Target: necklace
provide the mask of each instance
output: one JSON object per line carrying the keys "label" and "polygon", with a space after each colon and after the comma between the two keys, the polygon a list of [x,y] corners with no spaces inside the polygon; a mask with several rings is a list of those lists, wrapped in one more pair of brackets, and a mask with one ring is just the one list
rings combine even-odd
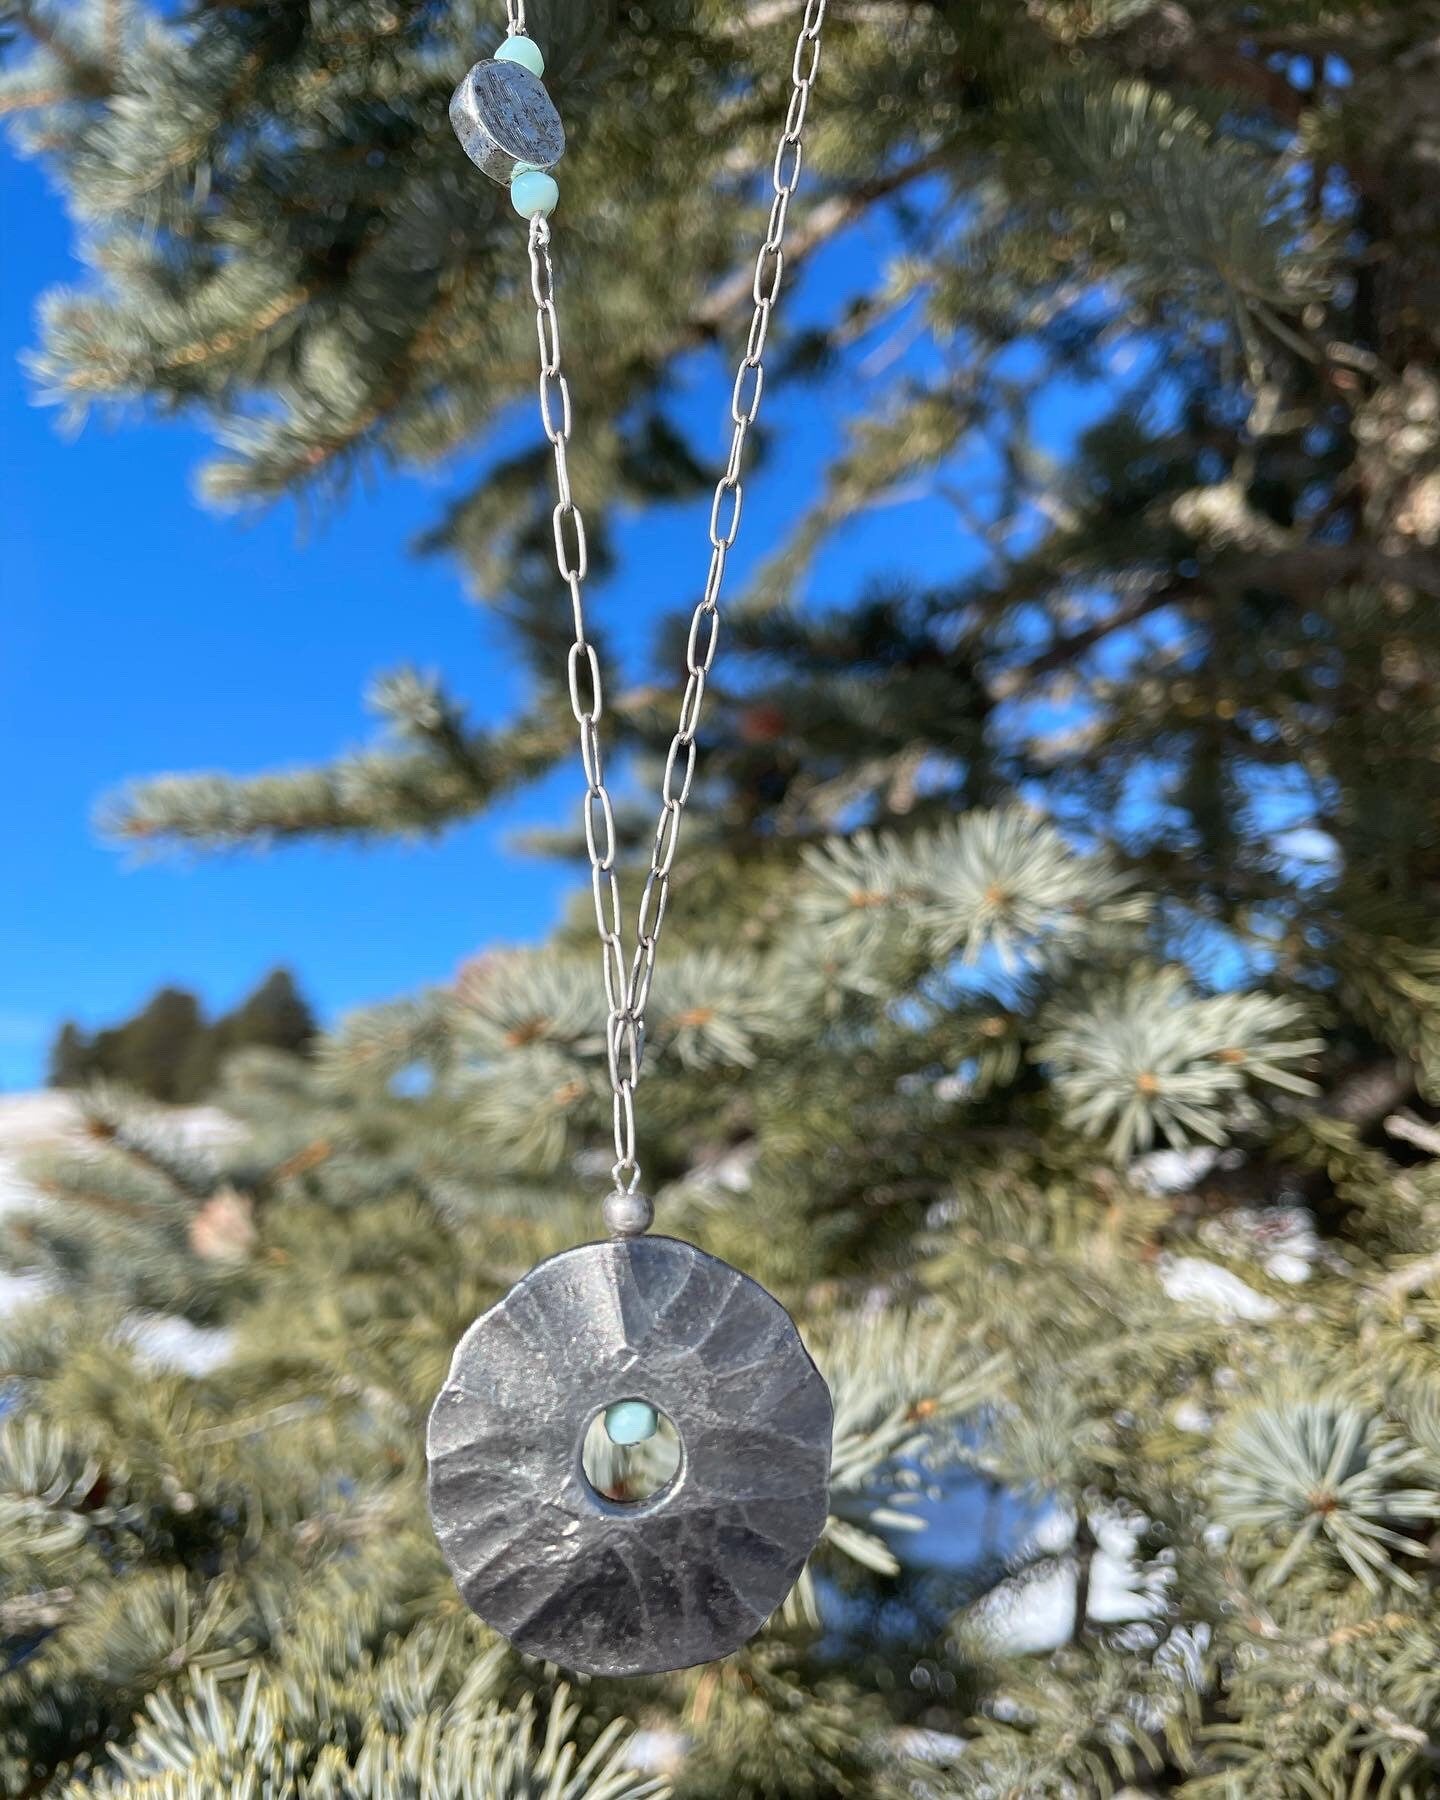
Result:
{"label": "necklace", "polygon": [[[613,808],[602,771],[602,674],[585,626],[586,535],[567,467],[574,415],[562,360],[549,221],[560,194],[550,171],[565,152],[565,131],[542,83],[544,57],[526,32],[524,0],[507,0],[509,35],[493,59],[481,62],[459,84],[449,110],[463,149],[529,219],[528,252],[540,355],[539,414],[554,456],[558,497],[553,516],[557,568],[574,612],[567,678],[586,785],[583,818],[602,959],[616,1162],[603,1213],[610,1240],[565,1251],[538,1266],[465,1333],[429,1420],[430,1507],[438,1540],[466,1602],[519,1649],[581,1673],[628,1676],[690,1667],[738,1649],[787,1597],[827,1519],[833,1412],[829,1393],[784,1308],[749,1277],[686,1242],[647,1235],[654,1207],[640,1189],[634,1097],[643,1059],[645,1018],[684,809],[694,781],[698,722],[718,645],[719,595],[741,517],[743,453],[764,392],[763,352],[783,277],[785,220],[802,171],[802,131],[818,69],[826,0],[806,0],[793,60],[791,95],[773,166],[773,203],[753,282],[754,313],[731,397],[731,452],[711,505],[709,571],[686,641],[687,680],[662,779],[660,812],[630,961],[624,956]],[[667,1479],[642,1500],[624,1500],[590,1479],[585,1446],[599,1430],[616,1446],[657,1440],[663,1423],[675,1444]]]}

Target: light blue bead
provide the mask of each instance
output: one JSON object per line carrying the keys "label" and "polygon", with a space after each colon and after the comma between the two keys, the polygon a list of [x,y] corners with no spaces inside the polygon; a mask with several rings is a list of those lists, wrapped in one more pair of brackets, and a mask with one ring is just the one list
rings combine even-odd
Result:
{"label": "light blue bead", "polygon": [[538,77],[543,76],[545,68],[544,58],[539,48],[532,39],[524,35],[512,35],[495,51],[495,60],[516,62]]}
{"label": "light blue bead", "polygon": [[533,218],[538,215],[548,216],[554,211],[559,199],[559,188],[555,180],[548,173],[526,168],[513,177],[510,189],[512,201],[516,211],[524,218]]}
{"label": "light blue bead", "polygon": [[656,1410],[644,1401],[628,1400],[613,1404],[604,1414],[606,1431],[612,1442],[618,1445],[631,1445],[641,1443],[655,1436],[660,1422]]}

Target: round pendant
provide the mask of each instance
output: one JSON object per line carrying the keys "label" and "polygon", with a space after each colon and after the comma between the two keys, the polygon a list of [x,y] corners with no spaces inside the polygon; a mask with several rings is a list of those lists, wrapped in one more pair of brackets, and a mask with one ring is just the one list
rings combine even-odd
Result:
{"label": "round pendant", "polygon": [[[472,1326],[460,1343],[429,1421],[430,1504],[437,1537],[466,1602],[519,1649],[576,1671],[610,1676],[654,1673],[692,1666],[728,1654],[752,1636],[788,1594],[826,1523],[833,1415],[829,1392],[785,1310],[759,1284],[687,1243],[659,1236],[580,1246],[542,1263]],[[605,1498],[586,1477],[582,1446],[597,1417],[631,1417],[628,1402],[672,1420],[679,1439],[679,1463],[666,1487],[634,1505]]]}
{"label": "round pendant", "polygon": [[486,60],[473,67],[454,90],[449,109],[452,125],[466,154],[493,180],[508,186],[519,162],[535,170],[549,170],[563,157],[566,142],[563,124],[540,78],[514,61]]}

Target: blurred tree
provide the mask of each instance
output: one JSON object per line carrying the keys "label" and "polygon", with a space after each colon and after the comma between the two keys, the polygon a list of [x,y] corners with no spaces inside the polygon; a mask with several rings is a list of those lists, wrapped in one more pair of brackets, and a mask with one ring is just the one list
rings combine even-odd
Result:
{"label": "blurred tree", "polygon": [[236,1049],[262,1047],[302,1054],[309,1049],[317,1033],[315,1019],[288,969],[277,968],[233,1011],[216,1021],[213,1034],[219,1056]]}
{"label": "blurred tree", "polygon": [[159,990],[130,1022],[98,1034],[95,1047],[96,1072],[108,1073],[143,1093],[171,1102],[194,1099],[211,1083],[215,1070],[209,1032],[194,994],[168,986]]}
{"label": "blurred tree", "polygon": [[[453,986],[354,1018],[311,1067],[272,1053],[235,1059],[224,1098],[250,1135],[205,1164],[115,1095],[93,1096],[94,1143],[41,1169],[46,1204],[5,1220],[4,1256],[58,1291],[9,1329],[3,1355],[18,1405],[0,1440],[0,1764],[17,1794],[216,1800],[222,1795],[638,1795],[661,1768],[685,1800],[1134,1794],[1279,1800],[1434,1794],[1440,1761],[1440,828],[1440,7],[1300,0],[834,0],[788,274],[809,287],[772,336],[771,381],[835,424],[821,479],[772,454],[755,484],[800,486],[789,530],[731,598],[652,1011],[643,1111],[647,1178],[668,1226],[753,1269],[794,1307],[838,1394],[834,1515],[814,1568],[769,1632],[725,1665],[640,1684],[588,1683],[577,1704],[461,1614],[422,1513],[422,1420],[458,1332],[532,1260],[591,1231],[609,1112],[588,900],[543,950],[482,954]],[[399,671],[375,688],[387,740],[326,767],[250,778],[167,776],[117,799],[109,823],[125,839],[221,847],[451,829],[573,753],[521,232],[447,134],[447,93],[500,24],[479,0],[247,0],[172,11],[23,0],[4,97],[74,205],[97,276],[46,303],[39,378],[68,407],[138,398],[214,421],[213,498],[327,497],[364,467],[486,452],[431,534],[510,629],[534,690],[518,719],[479,729],[437,679]],[[741,340],[798,5],[529,3],[571,139],[556,226],[575,458],[597,584],[620,566],[627,513],[691,504],[710,465],[678,396]],[[935,1567],[893,1547],[930,1490],[1046,1515],[1013,1556]],[[661,640],[663,678],[609,696],[611,764],[654,790],[681,645]],[[226,1331],[202,1374],[157,1365],[135,1313],[161,1307]],[[884,586],[850,577],[890,517]],[[639,805],[621,816],[627,851],[649,846]]]}
{"label": "blurred tree", "polygon": [[207,1022],[194,995],[169,986],[158,991],[133,1018],[88,1037],[72,1022],[63,1023],[51,1052],[49,1080],[51,1086],[75,1088],[96,1080],[112,1080],[159,1101],[190,1105],[212,1091],[224,1056],[250,1046],[304,1054],[316,1036],[315,1020],[288,970],[273,970],[238,1007],[213,1022]]}
{"label": "blurred tree", "polygon": [[54,1087],[77,1087],[83,1085],[93,1072],[91,1043],[84,1032],[72,1021],[65,1021],[60,1027],[50,1051],[47,1068],[47,1084]]}

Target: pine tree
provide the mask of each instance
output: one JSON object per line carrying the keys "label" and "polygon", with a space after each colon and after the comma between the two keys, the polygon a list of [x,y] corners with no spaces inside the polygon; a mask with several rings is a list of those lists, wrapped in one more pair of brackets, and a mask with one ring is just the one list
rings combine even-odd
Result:
{"label": "pine tree", "polygon": [[263,1047],[298,1053],[306,1052],[316,1035],[316,1022],[289,969],[276,968],[233,1011],[217,1020],[213,1031],[219,1055],[246,1047]]}
{"label": "pine tree", "polygon": [[195,996],[184,990],[166,987],[158,991],[132,1018],[88,1036],[71,1021],[61,1025],[49,1058],[49,1084],[59,1088],[82,1088],[95,1081],[120,1083],[141,1095],[174,1103],[192,1103],[206,1097],[216,1082],[224,1057],[250,1046],[307,1054],[316,1034],[315,1019],[288,970],[273,970],[232,1012],[207,1021]]}
{"label": "pine tree", "polygon": [[181,988],[163,987],[123,1026],[98,1034],[95,1063],[138,1091],[169,1102],[195,1099],[209,1084],[215,1070],[208,1030],[195,995]]}
{"label": "pine tree", "polygon": [[[646,1795],[667,1778],[683,1800],[1162,1794],[1256,1800],[1433,1794],[1440,1765],[1440,818],[1440,188],[1440,8],[1209,0],[835,0],[789,274],[812,273],[804,325],[777,326],[776,373],[844,423],[821,488],[731,603],[653,1003],[643,1102],[648,1184],[669,1228],[754,1271],[794,1309],[838,1400],[832,1522],[793,1603],[726,1664],[667,1679],[566,1687],[463,1616],[422,1515],[421,1422],[458,1332],[535,1259],[593,1232],[594,1149],[609,1133],[588,891],[550,944],[478,956],[456,984],[353,1017],[310,1064],[269,1051],[233,1059],[222,1098],[246,1136],[201,1158],[123,1095],[92,1094],[92,1145],[40,1168],[45,1204],[5,1223],[6,1262],[49,1277],[55,1300],[7,1323],[3,1359],[17,1403],[0,1436],[0,1765],[12,1793],[58,1796]],[[494,7],[350,0],[203,5],[188,16],[24,0],[6,101],[68,190],[104,282],[47,302],[40,378],[69,407],[140,397],[215,421],[214,499],[332,494],[368,463],[432,461],[479,440],[491,453],[430,534],[508,624],[534,693],[510,725],[481,731],[439,681],[400,671],[377,686],[382,743],[299,775],[143,781],[110,808],[118,837],[215,848],[456,828],[571,753],[547,482],[515,222],[458,157],[443,123],[449,87],[498,30]],[[573,146],[563,166],[565,342],[574,349],[592,568],[613,569],[622,512],[689,503],[712,453],[676,421],[675,383],[735,348],[797,9],[764,1],[579,7],[529,0]],[[607,708],[628,850],[643,854],[679,646],[665,634],[656,670]],[[854,519],[909,504],[955,525],[953,575],[908,580],[903,529],[889,586],[853,591],[833,549]],[[925,1556],[931,1495],[986,1497],[994,1530],[961,1568]],[[142,1324],[161,1310],[222,1334],[202,1372],[160,1362]],[[826,245],[860,231],[875,268],[861,295],[826,293]],[[1017,1616],[1058,1590],[1064,1616],[1039,1650],[1016,1646]],[[1055,407],[1080,391],[1098,422],[1057,449]],[[576,853],[573,820],[538,849]]]}
{"label": "pine tree", "polygon": [[52,1087],[79,1087],[93,1074],[93,1047],[83,1031],[75,1022],[66,1020],[61,1026],[51,1047],[47,1068],[47,1082]]}

